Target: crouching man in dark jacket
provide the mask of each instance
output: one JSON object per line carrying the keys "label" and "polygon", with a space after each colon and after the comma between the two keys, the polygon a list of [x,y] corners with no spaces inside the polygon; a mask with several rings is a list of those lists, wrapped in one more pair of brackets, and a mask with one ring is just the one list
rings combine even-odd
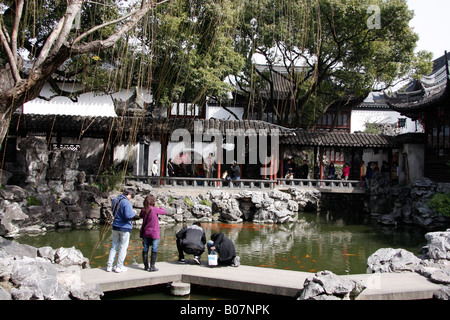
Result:
{"label": "crouching man in dark jacket", "polygon": [[176,240],[179,257],[178,263],[185,264],[184,253],[194,255],[194,261],[196,264],[200,264],[200,258],[201,254],[205,251],[206,238],[204,230],[201,228],[201,224],[198,222],[194,222],[193,225],[183,227],[176,235]]}
{"label": "crouching man in dark jacket", "polygon": [[207,241],[208,252],[210,255],[213,251],[217,251],[219,256],[218,261],[219,265],[224,265],[238,267],[240,264],[240,257],[236,255],[235,247],[232,241],[228,238],[222,233],[221,233],[211,235],[211,240]]}

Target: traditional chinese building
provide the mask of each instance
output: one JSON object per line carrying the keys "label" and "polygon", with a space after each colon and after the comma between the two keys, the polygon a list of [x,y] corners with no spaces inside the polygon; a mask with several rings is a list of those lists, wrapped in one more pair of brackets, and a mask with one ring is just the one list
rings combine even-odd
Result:
{"label": "traditional chinese building", "polygon": [[424,176],[438,182],[450,182],[450,119],[449,115],[450,109],[450,72],[447,51],[445,55],[435,60],[433,70],[431,74],[413,82],[404,93],[397,93],[391,96],[386,96],[386,100],[390,107],[410,119],[419,121],[424,126],[425,134]]}
{"label": "traditional chinese building", "polygon": [[[350,113],[341,117],[342,130],[313,132],[308,132],[299,128],[287,128],[267,121],[235,119],[229,117],[215,118],[211,116],[213,111],[217,115],[222,111],[220,106],[210,105],[204,108],[187,104],[174,104],[170,109],[156,109],[152,104],[151,94],[140,92],[138,89],[120,93],[115,96],[86,94],[79,97],[78,101],[71,101],[63,97],[48,101],[37,99],[26,104],[12,115],[9,133],[6,145],[8,149],[5,169],[8,170],[14,162],[14,154],[21,140],[29,136],[39,136],[47,141],[49,148],[70,148],[80,152],[80,169],[89,174],[97,174],[106,169],[124,162],[129,172],[136,176],[150,176],[152,164],[157,160],[159,167],[159,175],[167,176],[167,161],[178,154],[177,148],[182,140],[188,144],[187,148],[193,156],[206,158],[211,152],[216,156],[223,153],[222,164],[230,164],[235,158],[241,165],[241,178],[260,179],[284,178],[283,166],[287,156],[295,156],[300,161],[305,160],[309,162],[311,170],[315,162],[323,168],[331,163],[342,165],[347,161],[352,169],[351,179],[360,179],[360,161],[365,161],[366,165],[371,161],[380,165],[384,161],[391,163],[393,177],[396,178],[395,169],[396,149],[398,145],[394,137],[382,135],[358,133],[354,134],[350,133]],[[273,141],[278,142],[279,154],[274,158],[270,151]],[[181,128],[188,133],[188,137],[173,138]],[[195,141],[201,136],[202,155],[195,148]],[[216,138],[203,138],[213,130],[222,141],[215,141]],[[221,165],[216,172],[218,178],[227,166]],[[265,174],[261,175],[261,168],[276,167],[280,170],[265,170]],[[265,147],[267,159],[258,148]],[[235,146],[243,145],[244,152]],[[251,153],[257,156],[256,163]],[[43,96],[51,94],[42,91]],[[195,174],[193,168],[189,174]],[[324,130],[328,125],[324,123]]]}

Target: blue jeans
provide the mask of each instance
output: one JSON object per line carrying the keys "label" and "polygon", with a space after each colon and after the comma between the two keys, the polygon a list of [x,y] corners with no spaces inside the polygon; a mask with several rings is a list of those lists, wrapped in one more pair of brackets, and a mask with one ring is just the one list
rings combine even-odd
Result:
{"label": "blue jeans", "polygon": [[[130,236],[130,232],[112,230],[112,246],[110,251],[108,260],[107,267],[112,267],[114,263],[118,250],[119,250],[116,268],[122,268],[124,261],[126,257],[129,243]],[[120,245],[120,250],[119,248]]]}
{"label": "blue jeans", "polygon": [[215,243],[211,240],[208,240],[207,242],[207,246],[208,254],[211,254],[212,251],[211,248],[214,244]]}
{"label": "blue jeans", "polygon": [[144,249],[143,247],[143,252],[148,252],[151,244],[152,250],[152,252],[156,253],[158,250],[159,243],[159,239],[143,238],[143,243]]}

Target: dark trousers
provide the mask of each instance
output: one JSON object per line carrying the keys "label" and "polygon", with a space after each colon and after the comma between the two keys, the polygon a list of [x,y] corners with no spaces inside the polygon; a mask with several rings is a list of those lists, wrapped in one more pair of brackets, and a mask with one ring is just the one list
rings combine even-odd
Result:
{"label": "dark trousers", "polygon": [[179,257],[180,261],[182,259],[184,259],[184,253],[189,254],[200,257],[204,251],[205,250],[194,249],[196,248],[190,248],[183,245],[182,240],[183,239],[177,239],[176,241]]}

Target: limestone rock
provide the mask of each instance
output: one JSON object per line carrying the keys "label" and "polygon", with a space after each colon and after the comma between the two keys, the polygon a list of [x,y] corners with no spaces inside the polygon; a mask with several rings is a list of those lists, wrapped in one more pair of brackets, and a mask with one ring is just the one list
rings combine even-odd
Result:
{"label": "limestone rock", "polygon": [[62,248],[55,250],[49,247],[45,247],[37,249],[26,245],[22,245],[15,242],[0,238],[0,276],[4,282],[10,283],[10,289],[5,289],[9,286],[2,285],[3,289],[0,290],[0,300],[6,300],[10,299],[19,300],[66,300],[70,299],[85,300],[99,300],[103,293],[99,288],[82,283],[80,271],[87,263],[87,258],[84,258],[78,250],[72,248],[68,249]]}
{"label": "limestone rock", "polygon": [[28,218],[28,217],[23,211],[20,205],[16,202],[11,202],[7,200],[0,202],[0,236],[4,236],[8,238],[13,238],[19,235],[20,229],[20,222],[21,222]]}
{"label": "limestone rock", "polygon": [[373,273],[379,273],[402,272],[415,272],[420,270],[421,264],[421,260],[409,251],[402,249],[383,248],[378,250],[368,258],[367,264],[368,268],[368,272]]}
{"label": "limestone rock", "polygon": [[434,272],[430,275],[430,280],[436,283],[448,285],[450,285],[450,269],[441,269]]}
{"label": "limestone rock", "polygon": [[11,293],[14,299],[27,300],[33,299],[44,300],[60,300],[65,298],[64,290],[58,282],[57,279],[58,270],[56,266],[47,260],[39,257],[34,259],[26,257],[24,257],[20,260],[17,260],[13,267],[11,277],[11,281],[18,287],[11,290]]}
{"label": "limestone rock", "polygon": [[435,232],[427,233],[425,236],[428,242],[427,249],[428,250],[427,254],[429,258],[438,260],[441,259],[450,260],[450,229],[444,232]]}
{"label": "limestone rock", "polygon": [[9,256],[18,257],[24,257],[24,256],[33,258],[37,257],[37,250],[36,248],[29,245],[21,244],[18,243],[14,241],[8,240],[4,238],[0,237],[0,258],[2,253],[3,253],[5,257]]}
{"label": "limestone rock", "polygon": [[211,216],[212,212],[212,211],[211,207],[205,205],[199,204],[195,204],[192,209],[192,212],[195,217],[200,218],[207,217]]}
{"label": "limestone rock", "polygon": [[41,180],[45,180],[48,164],[48,150],[47,143],[45,138],[33,137],[29,137],[26,139],[22,139],[19,145],[19,151],[17,155],[17,161],[20,167],[24,168],[25,172],[25,182],[29,185],[33,187]]}
{"label": "limestone rock", "polygon": [[0,197],[6,200],[10,201],[19,202],[26,201],[27,198],[30,194],[30,192],[18,186],[12,185],[7,185],[0,189]]}
{"label": "limestone rock", "polygon": [[441,286],[441,288],[437,291],[434,293],[433,298],[438,300],[449,301],[450,299],[450,286]]}
{"label": "limestone rock", "polygon": [[82,255],[81,251],[78,250],[73,247],[71,248],[58,248],[55,252],[55,260],[54,258],[55,263],[65,266],[78,265],[84,268],[89,268],[89,260]]}
{"label": "limestone rock", "polygon": [[9,300],[13,299],[12,298],[11,294],[7,291],[4,289],[0,287],[0,301]]}
{"label": "limestone rock", "polygon": [[304,287],[298,300],[354,300],[366,287],[360,282],[340,277],[329,271],[323,271],[318,273],[317,273],[312,277],[310,277],[305,280]]}

